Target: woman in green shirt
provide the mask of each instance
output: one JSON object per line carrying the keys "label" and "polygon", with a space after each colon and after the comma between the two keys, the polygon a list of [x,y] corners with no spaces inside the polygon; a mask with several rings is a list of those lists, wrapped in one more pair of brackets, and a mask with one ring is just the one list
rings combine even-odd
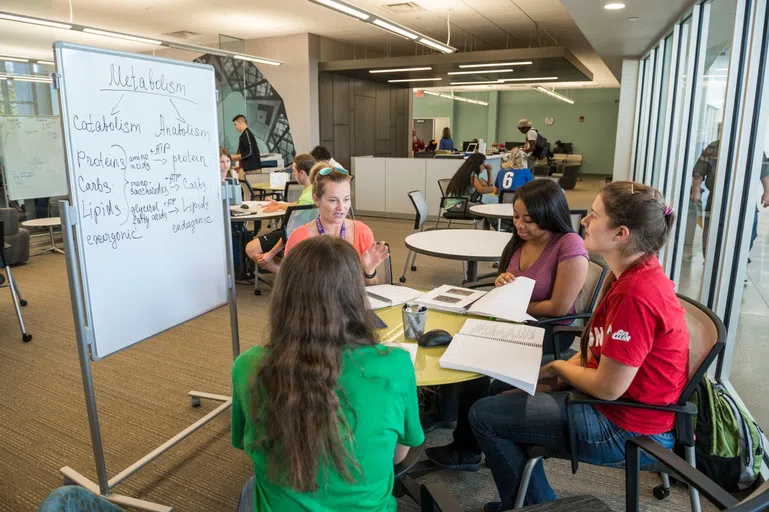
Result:
{"label": "woman in green shirt", "polygon": [[396,511],[396,502],[392,495],[395,464],[404,458],[409,448],[425,442],[419,419],[415,372],[407,352],[378,345],[373,330],[373,317],[368,310],[360,259],[354,248],[343,239],[326,236],[310,238],[298,244],[285,258],[272,293],[270,337],[268,346],[256,346],[241,354],[233,365],[232,443],[237,448],[242,449],[253,459],[255,476],[244,486],[238,511],[338,511],[345,510]]}

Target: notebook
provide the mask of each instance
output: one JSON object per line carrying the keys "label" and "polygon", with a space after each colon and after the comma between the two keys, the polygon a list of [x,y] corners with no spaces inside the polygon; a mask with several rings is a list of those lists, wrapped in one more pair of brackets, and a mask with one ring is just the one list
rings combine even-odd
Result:
{"label": "notebook", "polygon": [[534,396],[536,388],[542,356],[542,347],[545,330],[537,327],[476,319],[468,319],[460,331],[453,338],[439,362],[442,368],[474,372],[483,374],[505,382]]}
{"label": "notebook", "polygon": [[399,348],[404,350],[409,353],[412,363],[415,364],[417,355],[418,347],[417,343],[409,343],[389,342],[384,343],[384,345],[391,348]]}
{"label": "notebook", "polygon": [[415,299],[423,294],[421,291],[415,290],[407,287],[384,284],[386,285],[377,285],[365,287],[369,302],[369,309],[375,310],[397,305],[404,304]]}
{"label": "notebook", "polygon": [[414,302],[432,309],[447,311],[455,313],[491,317],[516,322],[522,322],[536,319],[526,312],[533,292],[535,281],[524,277],[519,277],[507,285],[495,288],[488,292],[463,288],[449,285],[445,285],[435,289],[417,298]]}

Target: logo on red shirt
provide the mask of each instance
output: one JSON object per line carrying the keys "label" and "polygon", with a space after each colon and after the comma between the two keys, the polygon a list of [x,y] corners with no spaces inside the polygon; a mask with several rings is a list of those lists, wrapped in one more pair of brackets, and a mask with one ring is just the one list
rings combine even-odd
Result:
{"label": "logo on red shirt", "polygon": [[625,342],[629,342],[631,338],[630,334],[626,331],[621,329],[617,331],[611,336],[613,338],[612,339]]}

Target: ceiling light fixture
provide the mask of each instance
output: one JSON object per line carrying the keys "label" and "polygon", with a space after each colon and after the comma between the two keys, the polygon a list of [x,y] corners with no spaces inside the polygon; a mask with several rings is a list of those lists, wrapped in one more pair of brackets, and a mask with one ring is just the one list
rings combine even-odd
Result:
{"label": "ceiling light fixture", "polygon": [[457,101],[464,102],[486,106],[488,106],[489,103],[478,100],[474,100],[467,98],[456,96],[452,94],[439,93],[434,91],[424,90],[422,91],[427,94]]}
{"label": "ceiling light fixture", "polygon": [[39,64],[55,66],[55,63],[51,61],[37,60],[36,63]]}
{"label": "ceiling light fixture", "polygon": [[627,6],[623,3],[617,2],[611,2],[613,3],[608,3],[604,5],[604,9],[609,10],[618,10],[623,9]]}
{"label": "ceiling light fixture", "polygon": [[25,63],[29,62],[29,60],[25,58],[21,58],[5,56],[0,56],[0,60],[14,62]]}
{"label": "ceiling light fixture", "polygon": [[467,64],[457,66],[460,68],[474,68],[491,67],[504,66],[527,65],[531,65],[533,61],[522,61],[518,62],[493,63],[475,64]]}
{"label": "ceiling light fixture", "polygon": [[408,31],[400,27],[384,21],[380,19],[374,19],[373,24],[379,27],[411,40],[416,40],[419,36]]}
{"label": "ceiling light fixture", "polygon": [[423,92],[426,94],[434,96],[439,96],[442,94],[432,91],[424,90]]}
{"label": "ceiling light fixture", "polygon": [[549,95],[555,98],[573,105],[574,101],[567,97],[545,88],[546,87],[538,86],[535,89],[541,92]]}
{"label": "ceiling light fixture", "polygon": [[512,69],[502,69],[496,70],[488,70],[468,71],[464,71],[448,72],[447,75],[470,75],[490,73],[510,73],[515,71]]}
{"label": "ceiling light fixture", "polygon": [[1,19],[32,24],[68,30],[72,28],[72,25],[33,17],[17,15],[5,12],[0,12],[0,19]]}
{"label": "ceiling light fixture", "polygon": [[557,80],[559,77],[538,77],[534,78],[508,78],[498,80],[504,82],[512,82],[535,81],[544,81]]}
{"label": "ceiling light fixture", "polygon": [[425,45],[438,50],[445,53],[452,53],[456,51],[456,49],[452,47],[448,46],[442,44],[426,38],[422,37],[419,42]]}
{"label": "ceiling light fixture", "polygon": [[88,28],[84,28],[82,32],[98,35],[122,39],[129,40],[142,43],[156,45],[161,45],[162,41],[141,37],[135,36],[119,33],[107,31],[99,29]]}
{"label": "ceiling light fixture", "polygon": [[639,20],[639,17],[635,16],[630,16],[632,17],[628,17],[628,21],[634,22]]}
{"label": "ceiling light fixture", "polygon": [[20,75],[0,74],[0,79],[6,80],[10,79],[15,81],[38,82],[52,83],[52,79],[48,76],[42,75]]}
{"label": "ceiling light fixture", "polygon": [[411,82],[432,81],[440,81],[443,79],[441,78],[416,78],[412,79],[400,79],[388,80],[388,83],[396,83]]}
{"label": "ceiling light fixture", "polygon": [[278,61],[276,61],[259,57],[255,57],[237,54],[232,57],[235,59],[247,61],[252,62],[265,64],[273,66],[279,66],[281,63]]}
{"label": "ceiling light fixture", "polygon": [[455,53],[457,49],[416,31],[370,12],[341,0],[308,0],[311,2],[350,16],[393,34],[404,37],[417,43],[445,53]]}
{"label": "ceiling light fixture", "polygon": [[337,2],[333,0],[310,0],[317,3],[365,21],[372,17],[368,14],[345,4]]}
{"label": "ceiling light fixture", "polygon": [[455,82],[451,82],[451,85],[477,85],[496,84],[503,83],[503,79],[499,79],[499,80],[477,81]]}
{"label": "ceiling light fixture", "polygon": [[416,67],[414,68],[401,68],[389,69],[375,70],[371,70],[368,72],[372,74],[383,73],[407,72],[412,71],[421,71],[432,70],[432,67]]}

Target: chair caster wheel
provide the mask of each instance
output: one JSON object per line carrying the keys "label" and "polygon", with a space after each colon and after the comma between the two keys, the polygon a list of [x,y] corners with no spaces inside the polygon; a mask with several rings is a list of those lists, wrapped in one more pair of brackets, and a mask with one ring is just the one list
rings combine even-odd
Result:
{"label": "chair caster wheel", "polygon": [[201,401],[200,397],[193,396],[192,398],[191,396],[191,406],[194,407],[200,407],[201,403]]}
{"label": "chair caster wheel", "polygon": [[406,278],[404,277],[400,277],[399,280],[400,283],[404,283],[406,282]]}
{"label": "chair caster wheel", "polygon": [[22,299],[20,302],[20,306],[25,307],[23,306],[27,306],[28,302],[26,300]]}
{"label": "chair caster wheel", "polygon": [[255,290],[254,293],[255,296],[261,296],[262,294],[261,290]]}
{"label": "chair caster wheel", "polygon": [[657,485],[653,490],[653,496],[659,500],[662,500],[666,498],[670,495],[670,489],[666,488],[662,485]]}
{"label": "chair caster wheel", "polygon": [[498,262],[494,262],[496,263],[493,263],[492,267],[496,269],[499,267],[499,263]]}
{"label": "chair caster wheel", "polygon": [[417,269],[417,267],[416,266],[412,266],[411,269],[411,271],[416,271]]}
{"label": "chair caster wheel", "polygon": [[31,334],[23,334],[23,338],[22,336],[23,342],[28,342],[33,339]]}

